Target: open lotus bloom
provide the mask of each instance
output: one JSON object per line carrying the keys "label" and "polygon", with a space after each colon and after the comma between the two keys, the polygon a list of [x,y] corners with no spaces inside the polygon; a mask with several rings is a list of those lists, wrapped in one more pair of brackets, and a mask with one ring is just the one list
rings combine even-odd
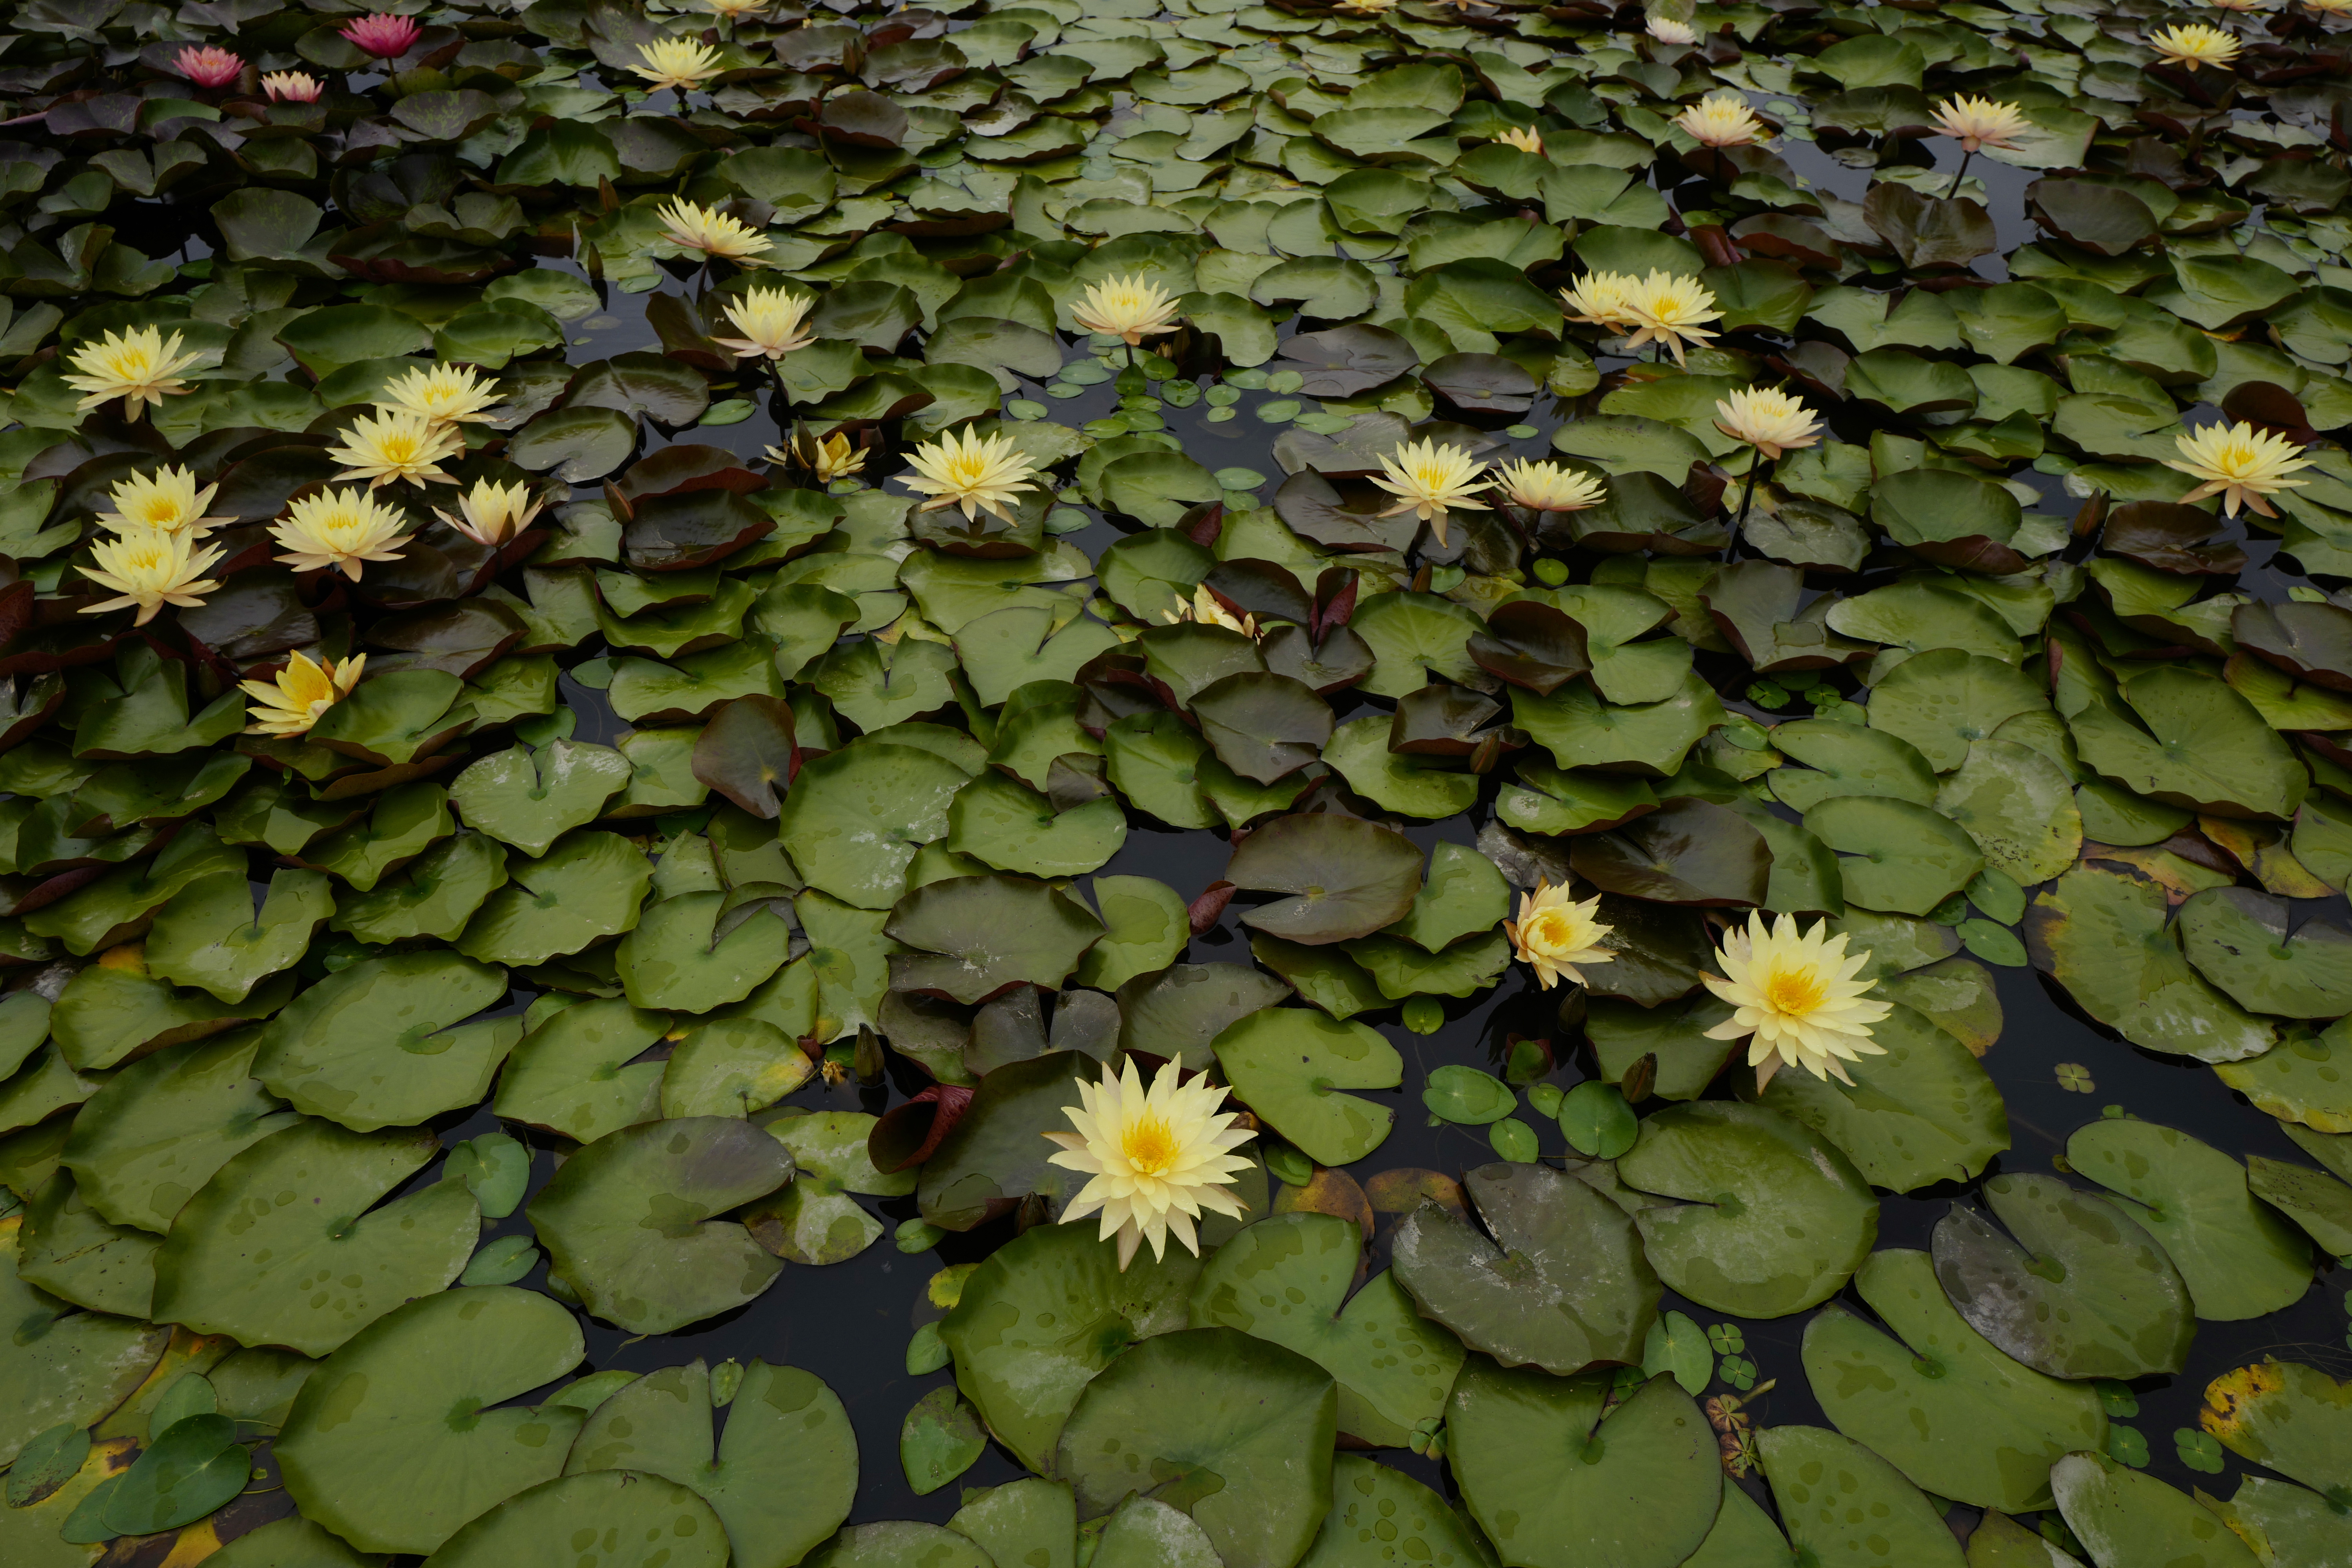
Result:
{"label": "open lotus bloom", "polygon": [[360,16],[341,29],[341,36],[364,52],[379,59],[394,59],[404,54],[414,46],[421,32],[417,24],[409,16],[375,14]]}

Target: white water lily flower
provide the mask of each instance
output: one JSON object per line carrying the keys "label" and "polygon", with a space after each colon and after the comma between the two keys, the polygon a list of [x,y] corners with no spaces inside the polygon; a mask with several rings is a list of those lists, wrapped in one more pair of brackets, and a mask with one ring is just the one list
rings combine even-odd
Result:
{"label": "white water lily flower", "polygon": [[1200,1078],[1186,1085],[1175,1061],[1162,1065],[1147,1093],[1131,1058],[1121,1074],[1106,1066],[1101,1082],[1078,1081],[1081,1106],[1065,1109],[1076,1132],[1047,1131],[1043,1135],[1061,1147],[1048,1163],[1091,1177],[1060,1216],[1066,1225],[1099,1213],[1099,1239],[1118,1241],[1119,1268],[1124,1271],[1142,1242],[1150,1241],[1155,1259],[1162,1258],[1171,1232],[1192,1253],[1199,1254],[1195,1222],[1205,1210],[1239,1218],[1246,1210],[1227,1188],[1251,1162],[1230,1152],[1257,1134],[1251,1129],[1235,1129],[1236,1113],[1219,1110],[1228,1091]]}
{"label": "white water lily flower", "polygon": [[1768,929],[1761,913],[1751,913],[1747,928],[1728,931],[1715,957],[1725,975],[1701,974],[1709,992],[1736,1009],[1731,1018],[1706,1032],[1709,1039],[1749,1039],[1748,1064],[1757,1068],[1759,1090],[1782,1065],[1800,1066],[1818,1078],[1832,1077],[1851,1084],[1843,1063],[1885,1051],[1870,1038],[1871,1027],[1892,1012],[1889,1003],[1863,1000],[1876,982],[1853,978],[1869,963],[1871,952],[1847,953],[1847,935],[1830,936],[1827,920],[1802,932],[1793,916],[1784,913]]}

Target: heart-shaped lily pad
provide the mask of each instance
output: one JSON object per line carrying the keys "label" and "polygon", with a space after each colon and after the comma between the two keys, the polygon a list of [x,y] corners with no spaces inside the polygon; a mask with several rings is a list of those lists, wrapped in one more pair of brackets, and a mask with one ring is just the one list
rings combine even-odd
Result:
{"label": "heart-shaped lily pad", "polygon": [[1224,877],[1241,889],[1284,892],[1296,896],[1249,910],[1242,919],[1252,927],[1288,940],[1313,944],[1338,942],[1371,934],[1407,914],[1421,888],[1423,852],[1401,834],[1358,819],[1332,815],[1281,817],[1252,833],[1234,853]]}
{"label": "heart-shaped lily pad", "polygon": [[2200,1320],[2234,1321],[2262,1316],[2299,1299],[2311,1283],[2310,1245],[2299,1231],[2255,1199],[2247,1189],[2244,1168],[2226,1155],[2188,1134],[2144,1121],[2118,1120],[2094,1122],[2074,1132],[2066,1146],[2071,1168],[2128,1200],[2123,1206],[2161,1246],[2180,1273]]}
{"label": "heart-shaped lily pad", "polygon": [[499,1001],[507,992],[504,971],[430,950],[365,960],[329,976],[299,995],[264,1031],[252,1070],[270,1090],[305,1112],[331,1118],[357,1131],[419,1123],[444,1111],[482,1100],[499,1066],[520,1037],[520,1020],[488,1020],[463,1026],[458,1021]]}
{"label": "heart-shaped lily pad", "polygon": [[450,786],[452,803],[467,825],[537,858],[563,833],[594,820],[613,796],[628,785],[633,770],[624,755],[608,747],[557,739],[539,753],[519,746],[484,757],[460,773]]}
{"label": "heart-shaped lily pad", "polygon": [[1246,1015],[1216,1036],[1213,1048],[1238,1098],[1318,1163],[1339,1167],[1364,1157],[1386,1140],[1395,1114],[1385,1105],[1338,1091],[1348,1089],[1391,1089],[1402,1082],[1402,1058],[1382,1036],[1366,1026],[1337,1020],[1314,1008],[1269,1008]]}

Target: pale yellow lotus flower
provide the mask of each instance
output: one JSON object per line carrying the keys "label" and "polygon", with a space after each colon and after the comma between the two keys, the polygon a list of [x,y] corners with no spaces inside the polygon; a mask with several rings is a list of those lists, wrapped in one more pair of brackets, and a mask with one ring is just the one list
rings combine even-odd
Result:
{"label": "pale yellow lotus flower", "polygon": [[1614,962],[1614,952],[1600,943],[1614,928],[1596,921],[1600,894],[1580,902],[1571,900],[1570,886],[1551,887],[1547,879],[1531,893],[1523,893],[1517,921],[1506,921],[1503,927],[1519,960],[1531,966],[1542,989],[1550,989],[1563,977],[1577,984],[1585,982],[1578,965]]}
{"label": "pale yellow lotus flower", "polygon": [[668,87],[683,92],[696,89],[722,71],[719,52],[690,38],[666,37],[637,47],[641,63],[625,68],[646,81],[653,91]]}
{"label": "pale yellow lotus flower", "polygon": [[405,517],[397,510],[383,505],[368,491],[354,488],[341,490],[324,489],[292,502],[288,517],[272,525],[272,535],[286,552],[275,559],[299,571],[338,567],[351,580],[361,580],[365,562],[398,559]]}
{"label": "pale yellow lotus flower", "polygon": [[757,258],[772,246],[766,237],[733,216],[679,197],[672,199],[658,214],[666,226],[662,237],[685,248],[702,252],[708,256],[745,265],[760,265]]}
{"label": "pale yellow lotus flower", "polygon": [[732,20],[762,11],[770,5],[770,0],[700,0],[704,6],[717,16]]}
{"label": "pale yellow lotus flower", "polygon": [[236,521],[234,517],[202,515],[217,491],[217,484],[197,488],[194,469],[166,466],[152,475],[139,475],[111,486],[109,498],[114,510],[98,513],[97,521],[127,536],[154,530],[200,540],[215,528]]}
{"label": "pale yellow lotus flower", "polygon": [[352,690],[361,678],[367,656],[362,654],[340,661],[316,662],[298,649],[273,681],[245,679],[239,684],[256,704],[247,710],[251,721],[244,732],[289,739],[306,735],[325,712]]}
{"label": "pale yellow lotus flower", "polygon": [[1820,426],[1807,405],[1779,388],[1751,388],[1735,389],[1716,403],[1716,426],[1728,437],[1754,447],[1764,459],[1777,461],[1786,451],[1811,447],[1820,440]]}
{"label": "pale yellow lotus flower", "polygon": [[1533,126],[1513,127],[1496,134],[1493,139],[1495,142],[1509,146],[1529,153],[1541,154],[1545,149],[1541,136]]}
{"label": "pale yellow lotus flower", "polygon": [[1108,279],[1091,286],[1071,308],[1072,320],[1089,331],[1117,336],[1132,348],[1145,337],[1173,331],[1178,314],[1175,297],[1137,274]]}
{"label": "pale yellow lotus flower", "polygon": [[1712,93],[1684,111],[1672,123],[1703,145],[1717,148],[1751,144],[1762,140],[1767,131],[1741,97],[1733,91]]}
{"label": "pale yellow lotus flower", "polygon": [[1048,1163],[1091,1177],[1060,1215],[1065,1225],[1100,1213],[1098,1240],[1117,1239],[1120,1269],[1125,1270],[1142,1242],[1150,1241],[1155,1259],[1162,1258],[1171,1232],[1194,1255],[1200,1253],[1194,1223],[1205,1210],[1239,1218],[1247,1211],[1227,1188],[1251,1162],[1230,1152],[1256,1135],[1254,1130],[1234,1128],[1235,1113],[1220,1110],[1228,1090],[1201,1076],[1184,1084],[1178,1062],[1163,1063],[1147,1093],[1132,1058],[1119,1073],[1107,1065],[1100,1083],[1078,1079],[1081,1105],[1064,1110],[1076,1131],[1042,1134],[1061,1148]]}
{"label": "pale yellow lotus flower", "polygon": [[372,489],[397,481],[421,485],[432,480],[449,481],[450,476],[436,465],[443,458],[462,455],[466,444],[459,431],[404,409],[379,407],[375,414],[354,422],[344,433],[342,446],[329,449],[327,456],[347,466],[334,476],[335,479],[367,479]]}
{"label": "pale yellow lotus flower", "polygon": [[2208,4],[2216,8],[2238,14],[2258,14],[2273,9],[2266,0],[2207,0]]}
{"label": "pale yellow lotus flower", "polygon": [[1649,36],[1660,42],[1675,45],[1688,45],[1696,43],[1698,36],[1696,30],[1690,24],[1664,17],[1649,18],[1646,27]]}
{"label": "pale yellow lotus flower", "polygon": [[1399,0],[1339,0],[1335,9],[1358,16],[1371,16],[1384,15],[1394,8]]}
{"label": "pale yellow lotus flower", "polygon": [[1161,612],[1163,622],[1173,625],[1191,623],[1220,626],[1255,639],[1259,632],[1254,615],[1235,616],[1227,610],[1203,584],[1196,587],[1194,597],[1189,603],[1180,600],[1175,608]]}
{"label": "pale yellow lotus flower", "polygon": [[85,394],[76,407],[86,412],[117,397],[124,399],[124,418],[136,422],[145,403],[160,406],[165,395],[184,395],[191,390],[178,374],[198,363],[202,353],[181,352],[184,334],[174,331],[167,342],[156,327],[107,332],[100,342],[79,348],[69,356],[69,363],[79,374],[60,377],[68,385]]}
{"label": "pale yellow lotus flower", "polygon": [[813,344],[817,339],[803,326],[814,303],[814,297],[780,289],[751,289],[726,307],[726,317],[744,335],[739,339],[717,338],[712,341],[740,356],[776,359]]}
{"label": "pale yellow lotus flower", "polygon": [[1485,481],[1482,466],[1464,448],[1449,445],[1440,447],[1433,437],[1402,444],[1380,459],[1386,477],[1373,477],[1372,483],[1402,499],[1380,516],[1386,517],[1410,512],[1432,525],[1438,545],[1445,545],[1449,510],[1489,510],[1486,503],[1472,499]]}
{"label": "pale yellow lotus flower", "polygon": [[1017,494],[1034,489],[1034,465],[1002,431],[982,439],[968,426],[918,447],[908,457],[918,477],[898,476],[903,483],[931,497],[917,509],[927,511],[952,506],[960,508],[967,519],[973,519],[977,508],[1011,521],[1004,505]]}
{"label": "pale yellow lotus flower", "polygon": [[799,438],[764,448],[765,459],[780,467],[795,465],[807,468],[819,482],[829,484],[836,479],[853,476],[863,470],[868,454],[866,449],[853,446],[846,433],[836,431],[820,442],[804,430]]}
{"label": "pale yellow lotus flower", "polygon": [[2306,8],[2321,16],[2339,18],[2352,16],[2352,0],[2301,0]]}
{"label": "pale yellow lotus flower", "polygon": [[2242,48],[2237,39],[2226,31],[2200,23],[2192,23],[2158,30],[2147,35],[2147,42],[2165,64],[2227,68],[2236,59]]}
{"label": "pale yellow lotus flower", "polygon": [[416,414],[436,426],[477,419],[483,412],[498,404],[502,396],[496,382],[480,377],[473,365],[438,365],[413,368],[384,385],[377,406]]}
{"label": "pale yellow lotus flower", "polygon": [[1631,292],[1640,287],[1640,279],[1632,274],[1605,270],[1591,271],[1576,283],[1559,291],[1565,312],[1571,321],[1614,330],[1628,328],[1636,323],[1627,300]]}
{"label": "pale yellow lotus flower", "polygon": [[1520,459],[1497,465],[1494,470],[1497,485],[1507,501],[1522,509],[1545,511],[1569,511],[1590,509],[1606,500],[1606,485],[1591,476],[1549,460]]}
{"label": "pale yellow lotus flower", "polygon": [[123,536],[98,540],[90,546],[94,565],[80,568],[83,575],[120,596],[83,608],[83,614],[98,614],[135,605],[139,609],[134,625],[147,625],[165,604],[193,608],[220,584],[201,575],[220,559],[221,549],[213,545],[194,552],[189,533],[147,530]]}
{"label": "pale yellow lotus flower", "polygon": [[1636,330],[1631,334],[1630,346],[1636,349],[1649,342],[1664,342],[1679,364],[1685,363],[1684,343],[1703,343],[1717,334],[1702,328],[1701,323],[1721,317],[1713,294],[1695,277],[1653,269],[1643,280],[1628,290],[1625,304]]}
{"label": "pale yellow lotus flower", "polygon": [[1937,107],[1932,122],[1937,132],[1958,141],[1966,153],[1973,153],[1986,147],[2007,150],[2017,147],[2017,139],[2032,128],[2030,121],[2016,105],[1982,97],[1962,95],[1945,99]]}
{"label": "pale yellow lotus flower", "polygon": [[258,79],[267,97],[272,101],[304,103],[315,102],[322,93],[324,83],[304,72],[281,71],[265,74]]}
{"label": "pale yellow lotus flower", "polygon": [[488,479],[478,479],[459,500],[459,516],[436,509],[435,515],[446,525],[486,547],[497,548],[520,534],[541,510],[543,503],[534,498],[527,482],[501,485]]}
{"label": "pale yellow lotus flower", "polygon": [[2217,424],[2175,437],[2180,458],[2165,460],[2165,465],[2204,481],[2181,498],[2182,505],[2220,495],[2227,515],[2234,517],[2242,503],[2265,518],[2278,515],[2264,498],[2282,489],[2303,486],[2309,481],[2284,477],[2312,464],[2299,455],[2304,448],[2285,437],[2256,430],[2243,421],[2226,428]]}
{"label": "pale yellow lotus flower", "polygon": [[1727,1040],[1749,1038],[1748,1065],[1757,1068],[1759,1090],[1782,1065],[1800,1066],[1815,1076],[1852,1083],[1842,1063],[1885,1051],[1871,1040],[1871,1027],[1892,1012],[1888,1003],[1862,1000],[1876,983],[1853,979],[1870,960],[1869,952],[1848,955],[1846,934],[1831,937],[1825,919],[1805,933],[1791,915],[1782,913],[1769,930],[1760,912],[1752,912],[1747,927],[1727,931],[1716,955],[1725,977],[1703,973],[1701,978],[1711,994],[1736,1009],[1731,1018],[1706,1032],[1708,1038]]}

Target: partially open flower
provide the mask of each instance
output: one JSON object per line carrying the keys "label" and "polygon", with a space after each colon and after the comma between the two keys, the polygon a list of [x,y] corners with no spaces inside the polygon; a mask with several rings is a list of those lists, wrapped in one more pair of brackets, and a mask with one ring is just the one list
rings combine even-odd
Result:
{"label": "partially open flower", "polygon": [[120,596],[86,607],[82,613],[98,614],[135,605],[139,609],[134,625],[147,625],[166,603],[189,608],[201,605],[205,595],[217,588],[219,583],[203,578],[203,573],[218,561],[222,552],[216,545],[193,552],[190,534],[150,530],[121,537],[99,540],[90,547],[94,565],[82,568],[83,575]]}
{"label": "partially open flower", "polygon": [[2301,0],[2306,8],[2321,16],[2336,18],[2352,16],[2352,0]]}
{"label": "partially open flower", "polygon": [[2148,33],[2147,41],[2164,63],[2176,66],[2225,68],[2233,63],[2242,49],[2237,38],[2226,31],[2205,24],[2190,23]]}
{"label": "partially open flower", "polygon": [[1339,0],[1336,9],[1354,15],[1368,16],[1382,15],[1393,9],[1398,0]]}
{"label": "partially open flower", "polygon": [[1043,1134],[1061,1148],[1047,1163],[1091,1178],[1061,1214],[1061,1223],[1073,1223],[1100,1212],[1099,1240],[1117,1239],[1120,1269],[1125,1270],[1141,1243],[1149,1239],[1158,1260],[1171,1233],[1197,1256],[1195,1222],[1204,1209],[1239,1218],[1246,1210],[1227,1188],[1252,1162],[1231,1152],[1255,1135],[1254,1129],[1234,1129],[1235,1112],[1219,1110],[1228,1090],[1201,1076],[1185,1084],[1178,1062],[1163,1063],[1147,1093],[1131,1058],[1120,1072],[1106,1065],[1101,1081],[1077,1080],[1080,1106],[1065,1110],[1076,1131]]}
{"label": "partially open flower", "polygon": [[323,82],[305,73],[294,71],[271,72],[261,77],[260,83],[268,98],[273,101],[308,103],[316,101],[323,91]]}
{"label": "partially open flower", "polygon": [[678,197],[661,209],[659,216],[666,226],[662,237],[685,248],[699,251],[709,257],[755,266],[757,257],[772,247],[768,237],[730,215]]}
{"label": "partially open flower", "polygon": [[981,438],[968,427],[949,431],[936,441],[919,446],[909,456],[918,477],[900,476],[903,483],[931,497],[917,509],[929,511],[952,506],[959,507],[969,521],[980,510],[1010,521],[1005,504],[1020,493],[1034,489],[1034,465],[1001,432]]}
{"label": "partially open flower", "polygon": [[292,502],[287,517],[272,526],[273,537],[287,552],[275,559],[299,571],[337,568],[352,580],[361,580],[365,562],[398,560],[404,518],[399,510],[382,504],[368,491],[354,488],[341,490],[324,489]]}
{"label": "partially open flower", "polygon": [[196,86],[217,89],[234,83],[242,72],[245,62],[237,54],[215,46],[184,47],[173,59],[174,69]]}
{"label": "partially open flower", "polygon": [[721,72],[719,52],[690,38],[661,38],[638,47],[641,63],[625,68],[646,81],[653,90],[669,87],[682,92],[693,89]]}
{"label": "partially open flower", "polygon": [[364,52],[379,59],[394,59],[404,54],[415,45],[421,30],[413,19],[404,16],[373,14],[356,19],[340,30],[342,37]]}
{"label": "partially open flower", "polygon": [[1542,989],[1550,989],[1563,977],[1577,984],[1585,980],[1577,965],[1614,962],[1614,952],[1600,943],[1614,928],[1596,921],[1600,894],[1580,902],[1571,900],[1570,886],[1553,887],[1543,880],[1533,892],[1523,894],[1517,921],[1506,921],[1503,927],[1519,960],[1530,964]]}
{"label": "partially open flower", "polygon": [[726,307],[726,317],[744,335],[740,339],[717,338],[712,341],[740,356],[776,359],[813,344],[817,339],[804,325],[814,303],[814,297],[780,289],[751,289]]}
{"label": "partially open flower", "polygon": [[118,397],[125,400],[125,418],[136,422],[145,403],[161,405],[165,395],[183,395],[191,390],[178,374],[202,359],[201,353],[182,353],[183,334],[175,331],[165,341],[156,327],[107,332],[100,342],[75,351],[68,361],[79,374],[63,375],[65,384],[86,394],[76,406],[83,412]]}
{"label": "partially open flower", "polygon": [[1544,511],[1570,511],[1590,509],[1606,500],[1606,486],[1591,476],[1549,460],[1520,459],[1497,465],[1494,470],[1498,487],[1508,503],[1526,510]]}
{"label": "partially open flower", "polygon": [[820,442],[804,430],[799,438],[786,445],[764,448],[767,460],[779,466],[798,465],[808,469],[819,482],[827,484],[862,471],[868,453],[853,446],[846,433],[836,431]]}
{"label": "partially open flower", "polygon": [[1764,138],[1765,127],[1741,98],[1735,92],[1725,91],[1709,95],[1677,117],[1672,123],[1703,145],[1717,148],[1751,144]]}
{"label": "partially open flower", "polygon": [[701,0],[702,5],[716,16],[732,20],[765,10],[772,0]]}
{"label": "partially open flower", "polygon": [[432,480],[448,481],[450,476],[437,465],[442,458],[463,455],[465,437],[456,429],[404,409],[380,407],[373,416],[358,420],[344,432],[342,446],[330,449],[327,456],[346,465],[335,479],[368,479],[372,489],[397,481],[422,485]]}
{"label": "partially open flower", "polygon": [[1632,348],[1653,341],[1664,343],[1679,364],[1685,362],[1685,343],[1700,344],[1717,336],[1700,324],[1721,317],[1713,294],[1696,277],[1654,270],[1642,282],[1628,290],[1625,304],[1635,329],[1631,337]]}
{"label": "partially open flower", "polygon": [[526,529],[541,510],[543,503],[534,498],[527,482],[501,485],[488,479],[479,479],[460,497],[458,516],[436,509],[435,515],[446,525],[486,547],[496,548],[515,538]]}
{"label": "partially open flower", "polygon": [[1965,153],[1973,153],[1985,147],[2007,150],[2018,146],[2017,138],[2032,129],[2031,123],[2017,105],[1980,97],[1962,95],[1946,99],[1938,105],[1932,123],[1937,132],[1960,142]]}
{"label": "partially open flower", "polygon": [[1649,36],[1660,42],[1674,45],[1690,45],[1696,43],[1698,36],[1696,28],[1687,23],[1654,16],[1647,23],[1646,29]]}
{"label": "partially open flower", "polygon": [[1138,274],[1110,279],[1089,287],[1071,310],[1073,321],[1089,331],[1116,336],[1132,347],[1145,337],[1173,331],[1178,313],[1174,296]]}
{"label": "partially open flower", "polygon": [[1191,623],[1215,626],[1255,638],[1259,635],[1254,615],[1236,616],[1225,608],[1203,584],[1196,588],[1194,596],[1189,604],[1180,599],[1176,608],[1161,612],[1163,621],[1172,625]]}
{"label": "partially open flower", "polygon": [[192,540],[201,539],[216,528],[236,521],[233,517],[201,515],[216,492],[217,484],[198,488],[192,468],[166,466],[152,475],[139,475],[113,485],[109,499],[115,510],[98,513],[98,521],[128,537],[148,531],[184,533]]}
{"label": "partially open flower", "polygon": [[1853,978],[1870,962],[1870,952],[1846,953],[1847,935],[1830,936],[1826,919],[1808,932],[1801,931],[1794,917],[1784,912],[1769,930],[1761,913],[1751,913],[1747,928],[1728,931],[1716,956],[1725,978],[1702,973],[1701,980],[1714,995],[1736,1008],[1732,1017],[1706,1031],[1706,1037],[1726,1040],[1749,1038],[1748,1065],[1757,1068],[1759,1090],[1781,1065],[1801,1066],[1818,1078],[1832,1077],[1851,1084],[1843,1063],[1885,1051],[1871,1040],[1871,1026],[1890,1016],[1888,1003],[1861,1000],[1875,983]]}
{"label": "partially open flower", "polygon": [[1545,149],[1541,136],[1533,126],[1509,128],[1493,137],[1494,142],[1534,154],[1541,154]]}
{"label": "partially open flower", "polygon": [[1640,286],[1640,280],[1632,274],[1605,270],[1591,271],[1576,283],[1559,291],[1565,313],[1572,321],[1620,331],[1636,323],[1627,300],[1631,291]]}
{"label": "partially open flower", "polygon": [[342,660],[314,661],[298,649],[273,681],[247,679],[238,683],[256,705],[247,710],[251,721],[244,732],[289,739],[306,735],[323,714],[354,688],[362,675],[367,656],[362,654]]}
{"label": "partially open flower", "polygon": [[1438,545],[1444,546],[1449,510],[1488,510],[1487,503],[1472,499],[1484,483],[1481,467],[1466,449],[1451,445],[1440,446],[1433,437],[1402,444],[1379,458],[1386,477],[1373,477],[1372,483],[1402,499],[1380,516],[1396,516],[1409,511],[1432,525]]}
{"label": "partially open flower", "polygon": [[1763,460],[1777,461],[1786,451],[1811,447],[1820,440],[1820,427],[1807,405],[1778,388],[1743,388],[1731,391],[1716,404],[1716,427],[1733,438],[1753,446]]}
{"label": "partially open flower", "polygon": [[495,381],[482,379],[472,365],[436,365],[429,368],[417,367],[383,385],[378,407],[404,411],[420,416],[436,427],[473,419],[499,402],[501,395]]}
{"label": "partially open flower", "polygon": [[2243,421],[2226,428],[2217,424],[2175,437],[2180,458],[2165,460],[2167,466],[2204,481],[2181,498],[2182,505],[2219,495],[2227,515],[2234,517],[2242,503],[2264,518],[2277,515],[2265,498],[2283,489],[2303,486],[2309,481],[2285,476],[2312,464],[2299,455],[2304,448],[2285,437],[2256,430]]}

